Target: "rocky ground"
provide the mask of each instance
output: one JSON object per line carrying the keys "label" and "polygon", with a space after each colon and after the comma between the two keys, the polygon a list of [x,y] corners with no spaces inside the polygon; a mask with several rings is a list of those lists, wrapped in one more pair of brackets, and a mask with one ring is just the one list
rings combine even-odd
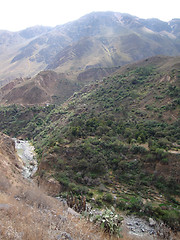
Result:
{"label": "rocky ground", "polygon": [[15,141],[15,147],[19,157],[23,162],[23,175],[25,178],[29,178],[32,177],[37,170],[37,161],[35,153],[34,148],[28,141],[19,140],[14,138],[13,140]]}

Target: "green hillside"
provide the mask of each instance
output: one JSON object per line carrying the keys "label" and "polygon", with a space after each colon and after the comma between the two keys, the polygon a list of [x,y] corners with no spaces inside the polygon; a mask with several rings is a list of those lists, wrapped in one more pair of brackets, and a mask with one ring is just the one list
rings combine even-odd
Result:
{"label": "green hillside", "polygon": [[17,106],[1,107],[0,111],[1,125],[1,131],[13,136],[26,137],[33,140],[39,159],[39,168],[37,178],[44,179],[53,177],[61,183],[64,194],[70,191],[75,195],[85,194],[88,200],[99,206],[114,204],[121,210],[163,220],[176,231],[180,220],[178,196],[180,195],[179,177],[180,167],[180,123],[179,119],[180,89],[180,57],[162,57],[158,56],[130,65],[124,66],[108,77],[84,87],[80,92],[76,93],[61,106],[50,105],[45,107],[23,107]]}

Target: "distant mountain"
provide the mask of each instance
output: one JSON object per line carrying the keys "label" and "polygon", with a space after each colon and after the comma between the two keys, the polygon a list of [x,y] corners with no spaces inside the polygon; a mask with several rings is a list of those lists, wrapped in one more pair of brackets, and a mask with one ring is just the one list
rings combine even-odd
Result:
{"label": "distant mountain", "polygon": [[162,55],[175,56],[180,54],[180,19],[174,19],[169,22],[164,22],[157,19],[143,19],[127,14],[112,12],[94,12],[80,18],[80,19],[53,28],[49,27],[36,26],[15,33],[4,31],[0,31],[0,83],[2,84],[16,77],[33,76],[40,71],[47,69],[55,70],[57,72],[66,72],[79,70],[83,70],[96,67],[109,67],[122,65],[148,57],[160,54]]}

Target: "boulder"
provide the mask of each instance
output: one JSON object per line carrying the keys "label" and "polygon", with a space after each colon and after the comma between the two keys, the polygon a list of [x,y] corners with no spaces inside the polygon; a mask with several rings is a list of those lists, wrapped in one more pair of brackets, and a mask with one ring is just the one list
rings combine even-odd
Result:
{"label": "boulder", "polygon": [[59,235],[58,235],[56,239],[59,240],[73,240],[70,234],[65,232],[63,232]]}
{"label": "boulder", "polygon": [[149,225],[152,227],[156,225],[156,221],[151,218],[149,218]]}
{"label": "boulder", "polygon": [[76,217],[80,217],[82,215],[78,213],[71,208],[69,207],[67,211],[68,213]]}

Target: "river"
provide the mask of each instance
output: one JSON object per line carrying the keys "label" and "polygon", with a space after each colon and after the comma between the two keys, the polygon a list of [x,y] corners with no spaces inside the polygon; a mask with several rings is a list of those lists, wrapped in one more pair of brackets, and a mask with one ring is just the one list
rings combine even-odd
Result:
{"label": "river", "polygon": [[17,153],[19,157],[23,162],[24,166],[23,169],[23,173],[22,173],[25,178],[30,178],[34,175],[37,170],[37,165],[38,167],[36,156],[34,149],[34,148],[30,143],[29,141],[19,140],[15,138],[12,139],[15,141],[15,146]]}
{"label": "river", "polygon": [[[15,146],[17,153],[19,157],[23,162],[24,164],[23,173],[22,173],[25,178],[30,179],[31,179],[37,170],[38,166],[36,156],[34,149],[34,147],[28,141],[20,140],[13,138],[15,142]],[[148,221],[146,221],[140,218],[133,216],[124,216],[124,219],[123,224],[127,232],[128,231],[133,237],[133,234],[136,238],[134,239],[138,239],[155,240],[157,236],[156,233],[155,226],[150,226]]]}

